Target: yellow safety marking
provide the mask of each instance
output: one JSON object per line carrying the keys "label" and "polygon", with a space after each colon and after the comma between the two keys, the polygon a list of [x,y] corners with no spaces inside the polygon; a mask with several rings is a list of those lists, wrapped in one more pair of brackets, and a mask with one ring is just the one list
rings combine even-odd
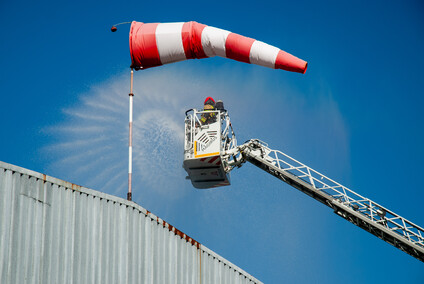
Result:
{"label": "yellow safety marking", "polygon": [[194,144],[194,154],[195,158],[201,158],[205,157],[214,156],[220,155],[220,152],[210,153],[205,154],[197,155],[197,141],[195,141]]}
{"label": "yellow safety marking", "polygon": [[205,154],[199,155],[195,155],[195,158],[199,158],[212,156],[216,156],[220,154],[221,153],[217,152],[215,153]]}

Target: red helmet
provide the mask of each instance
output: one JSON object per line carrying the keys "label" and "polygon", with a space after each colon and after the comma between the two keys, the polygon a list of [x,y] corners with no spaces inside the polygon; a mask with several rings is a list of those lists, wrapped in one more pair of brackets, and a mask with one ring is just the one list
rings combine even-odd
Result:
{"label": "red helmet", "polygon": [[204,105],[208,105],[207,104],[215,106],[215,102],[213,98],[211,97],[207,97],[204,102]]}

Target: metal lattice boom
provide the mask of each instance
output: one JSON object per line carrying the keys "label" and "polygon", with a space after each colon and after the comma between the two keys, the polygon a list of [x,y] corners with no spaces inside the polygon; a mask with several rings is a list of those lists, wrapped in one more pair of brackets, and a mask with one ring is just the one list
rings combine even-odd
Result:
{"label": "metal lattice boom", "polygon": [[242,156],[241,162],[248,161],[278,178],[312,197],[333,209],[335,213],[354,224],[420,260],[424,262],[424,229],[400,216],[392,211],[364,197],[305,165],[285,154],[277,150],[270,149],[267,144],[256,139],[253,139],[238,147]]}

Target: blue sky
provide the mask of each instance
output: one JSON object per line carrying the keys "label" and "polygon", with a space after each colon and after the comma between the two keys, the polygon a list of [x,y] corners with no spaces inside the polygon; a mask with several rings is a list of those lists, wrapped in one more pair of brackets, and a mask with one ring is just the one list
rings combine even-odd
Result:
{"label": "blue sky", "polygon": [[0,118],[2,122],[0,160],[118,196],[126,197],[129,70],[128,26],[120,26],[117,33],[110,33],[110,26],[122,21],[161,22],[195,21],[234,32],[269,43],[308,61],[309,67],[305,75],[251,65],[220,58],[187,61],[137,72],[135,76],[134,151],[133,200],[265,283],[424,283],[423,263],[336,216],[330,209],[251,165],[246,165],[232,173],[232,186],[223,189],[199,191],[191,187],[182,168],[182,137],[184,110],[200,106],[206,94],[223,99],[240,142],[253,138],[258,138],[357,192],[390,209],[420,226],[424,226],[422,173],[424,156],[423,72],[424,58],[424,4],[420,1],[357,1],[350,3],[343,1],[242,1],[205,3],[189,2],[158,3],[135,1],[89,1],[0,1],[0,23],[3,31],[0,46]]}

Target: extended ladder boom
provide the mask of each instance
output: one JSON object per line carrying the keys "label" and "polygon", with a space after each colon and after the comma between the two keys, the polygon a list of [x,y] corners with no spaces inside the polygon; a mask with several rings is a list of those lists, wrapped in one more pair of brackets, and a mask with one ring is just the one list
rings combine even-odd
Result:
{"label": "extended ladder boom", "polygon": [[[367,198],[360,195],[279,151],[270,149],[264,142],[254,139],[238,147],[238,159],[229,160],[227,168],[229,170],[236,166],[240,166],[243,162],[248,161],[276,177],[333,209],[335,213],[352,223],[420,260],[424,262],[424,229]],[[235,153],[231,153],[231,157],[235,157]]]}

